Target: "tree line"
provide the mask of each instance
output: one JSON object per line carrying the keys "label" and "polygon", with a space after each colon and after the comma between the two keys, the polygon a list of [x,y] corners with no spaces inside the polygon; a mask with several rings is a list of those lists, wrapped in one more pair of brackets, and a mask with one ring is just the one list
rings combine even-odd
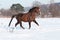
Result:
{"label": "tree line", "polygon": [[[41,10],[40,18],[41,17],[60,17],[60,3],[47,4],[43,4],[43,5],[39,2],[38,1],[34,1],[32,5],[32,7],[39,6]],[[0,9],[0,17],[11,17],[11,16],[20,12],[24,12],[26,10],[23,8],[26,8],[21,5],[22,4],[16,3],[16,4],[12,4],[10,8],[11,9]],[[29,9],[28,6],[27,9]]]}

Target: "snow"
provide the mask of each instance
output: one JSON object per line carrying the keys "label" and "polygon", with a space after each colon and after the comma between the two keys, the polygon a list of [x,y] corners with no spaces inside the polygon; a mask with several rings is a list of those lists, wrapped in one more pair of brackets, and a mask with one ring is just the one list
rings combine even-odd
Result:
{"label": "snow", "polygon": [[[16,27],[15,28],[16,19],[14,18],[12,22],[10,27],[8,27],[8,25],[11,19],[9,18],[0,18],[0,40],[60,40],[60,18],[37,18],[36,20],[39,24],[39,26],[38,26],[33,22],[32,21],[31,29],[27,29],[29,28],[28,22],[23,22],[23,27],[24,25],[25,29],[22,29],[19,25]],[[11,30],[14,29],[13,31]]]}

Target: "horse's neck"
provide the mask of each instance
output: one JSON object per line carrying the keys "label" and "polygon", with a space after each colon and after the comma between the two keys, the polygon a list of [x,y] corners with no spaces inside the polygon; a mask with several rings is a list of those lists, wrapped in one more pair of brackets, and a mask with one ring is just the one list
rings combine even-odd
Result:
{"label": "horse's neck", "polygon": [[30,16],[35,16],[35,13],[34,12],[30,12]]}

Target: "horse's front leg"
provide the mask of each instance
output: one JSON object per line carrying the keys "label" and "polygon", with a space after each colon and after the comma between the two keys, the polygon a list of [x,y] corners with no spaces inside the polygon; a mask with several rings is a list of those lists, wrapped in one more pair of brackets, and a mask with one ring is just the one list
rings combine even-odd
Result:
{"label": "horse's front leg", "polygon": [[29,22],[29,30],[31,27],[31,22]]}
{"label": "horse's front leg", "polygon": [[22,26],[22,22],[20,22],[20,26],[24,29],[26,29]]}
{"label": "horse's front leg", "polygon": [[33,22],[37,24],[39,27],[39,24],[35,21],[37,20],[33,20]]}

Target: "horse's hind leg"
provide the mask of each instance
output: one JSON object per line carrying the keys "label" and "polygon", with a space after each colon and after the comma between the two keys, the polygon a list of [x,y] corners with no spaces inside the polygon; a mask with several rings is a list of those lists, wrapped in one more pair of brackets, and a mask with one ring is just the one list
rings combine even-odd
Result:
{"label": "horse's hind leg", "polygon": [[31,22],[29,22],[29,30],[31,27]]}
{"label": "horse's hind leg", "polygon": [[22,22],[20,22],[20,26],[24,29],[26,29],[22,26]]}
{"label": "horse's hind leg", "polygon": [[15,25],[15,28],[19,23],[18,21]]}
{"label": "horse's hind leg", "polygon": [[37,20],[33,20],[33,22],[37,24],[39,27],[39,24],[35,21]]}

